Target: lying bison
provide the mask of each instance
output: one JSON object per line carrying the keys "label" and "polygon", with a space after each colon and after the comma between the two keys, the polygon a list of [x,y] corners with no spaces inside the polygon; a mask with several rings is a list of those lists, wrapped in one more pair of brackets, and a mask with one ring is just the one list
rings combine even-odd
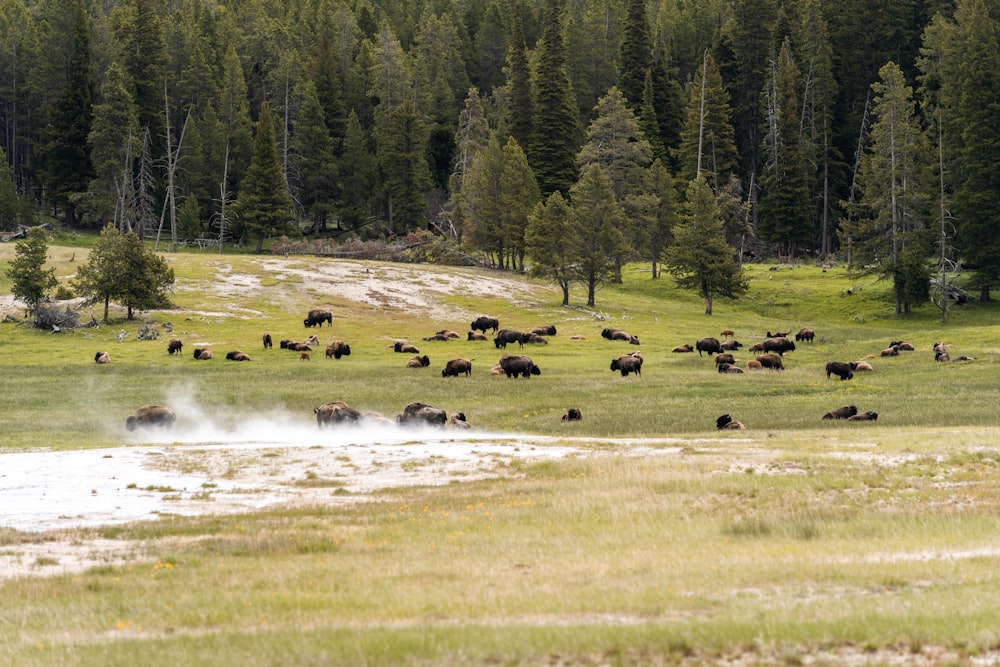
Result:
{"label": "lying bison", "polygon": [[717,418],[716,423],[717,428],[721,430],[742,430],[746,428],[742,423],[734,419],[728,414],[724,414]]}
{"label": "lying bison", "polygon": [[214,355],[211,349],[205,348],[195,348],[193,354],[193,358],[196,360],[209,360],[213,359]]}
{"label": "lying bison", "polygon": [[604,328],[601,333],[601,336],[609,340],[618,341],[625,341],[638,346],[640,342],[637,336],[628,334],[628,333],[622,330],[614,328]]}
{"label": "lying bison", "polygon": [[486,316],[480,316],[470,324],[470,329],[474,331],[481,331],[484,335],[487,331],[496,332],[499,330],[499,322],[497,318]]}
{"label": "lying bison", "polygon": [[426,367],[430,365],[430,358],[426,355],[420,356],[416,355],[407,360],[406,367],[411,368],[417,368]]}
{"label": "lying bison", "polygon": [[419,354],[419,349],[415,346],[411,344],[400,341],[396,341],[393,346],[393,350],[398,353]]}
{"label": "lying bison", "polygon": [[126,429],[130,432],[134,431],[138,428],[152,428],[157,427],[169,430],[171,429],[176,419],[176,415],[173,410],[167,407],[159,405],[143,405],[136,410],[134,414],[128,417],[126,421]]}
{"label": "lying bison", "polygon": [[347,423],[356,423],[361,420],[362,414],[357,409],[352,408],[342,401],[335,401],[323,404],[313,409],[317,419],[318,427],[322,429],[326,426]]}
{"label": "lying bison", "polygon": [[322,327],[324,322],[328,323],[332,328],[332,313],[329,311],[317,309],[309,310],[308,316],[304,320],[304,327],[309,328],[316,326]]}
{"label": "lying bison", "polygon": [[326,348],[325,353],[327,358],[339,359],[344,356],[350,356],[351,352],[350,345],[344,341],[340,340],[333,340]]}
{"label": "lying bison", "polygon": [[497,349],[506,348],[507,345],[511,343],[517,343],[519,347],[523,347],[524,342],[528,335],[519,331],[507,329],[500,329],[497,333],[494,339],[495,346]]}
{"label": "lying bison", "polygon": [[721,343],[722,350],[727,351],[738,351],[744,345],[736,340],[726,340]]}
{"label": "lying bison", "polygon": [[738,366],[734,364],[726,363],[720,363],[717,367],[718,373],[739,374],[744,373],[743,369]]}
{"label": "lying bison", "polygon": [[236,361],[251,361],[250,356],[243,352],[238,350],[227,352],[226,358],[227,360]]}
{"label": "lying bison", "polygon": [[514,355],[504,354],[500,360],[500,365],[505,375],[509,378],[521,376],[527,379],[532,375],[540,375],[540,370],[530,357],[519,355]]}
{"label": "lying bison", "polygon": [[110,364],[110,357],[108,353],[104,351],[98,351],[95,355],[95,363],[100,364]]}
{"label": "lying bison", "polygon": [[689,344],[683,344],[674,347],[671,351],[673,353],[688,353],[694,351],[694,347]]}
{"label": "lying bison", "polygon": [[829,412],[823,415],[822,419],[826,420],[831,419],[848,419],[857,414],[857,408],[853,404],[848,406],[844,406]]}
{"label": "lying bison", "polygon": [[851,416],[847,418],[847,421],[876,421],[878,418],[878,413],[873,411],[867,411],[865,412],[856,414]]}
{"label": "lying bison", "polygon": [[610,370],[620,372],[622,377],[627,377],[630,373],[634,373],[638,376],[641,376],[641,370],[643,359],[638,352],[629,354],[622,355],[611,361]]}
{"label": "lying bison", "polygon": [[483,341],[488,340],[485,334],[478,332],[470,330],[467,335],[467,341]]}
{"label": "lying bison", "polygon": [[702,353],[706,353],[714,355],[722,352],[723,349],[719,340],[713,337],[708,337],[697,340],[695,345],[700,357]]}
{"label": "lying bison", "polygon": [[562,415],[562,421],[578,421],[582,420],[582,415],[581,411],[577,408],[569,408],[566,414]]}
{"label": "lying bison", "polygon": [[543,325],[531,329],[529,332],[530,333],[542,336],[555,336],[557,331],[555,326],[551,325]]}
{"label": "lying bison", "polygon": [[851,379],[855,376],[854,375],[851,363],[845,362],[831,361],[826,364],[825,368],[827,380],[833,375],[837,375],[841,381]]}
{"label": "lying bison", "polygon": [[470,360],[462,358],[450,359],[446,364],[446,366],[442,371],[442,377],[456,377],[462,374],[467,376],[471,376],[472,368],[472,363]]}
{"label": "lying bison", "polygon": [[403,413],[397,416],[397,423],[404,425],[419,425],[442,426],[447,422],[447,413],[442,409],[431,406],[418,402],[414,402],[407,405],[404,409]]}

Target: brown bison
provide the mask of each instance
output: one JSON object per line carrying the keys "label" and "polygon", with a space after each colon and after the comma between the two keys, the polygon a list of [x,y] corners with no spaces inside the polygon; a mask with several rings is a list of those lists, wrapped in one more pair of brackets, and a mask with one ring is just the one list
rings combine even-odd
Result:
{"label": "brown bison", "polygon": [[173,410],[167,407],[159,405],[143,405],[136,410],[134,414],[128,417],[126,421],[126,429],[130,432],[134,431],[138,428],[152,428],[157,427],[169,430],[171,429],[176,419],[176,415]]}
{"label": "brown bison", "polygon": [[728,363],[720,363],[717,367],[718,373],[740,374],[744,373],[743,369],[739,367],[734,364]]}
{"label": "brown bison", "polygon": [[915,351],[915,346],[908,341],[904,340],[899,341],[893,341],[890,343],[890,347],[896,347],[900,351]]}
{"label": "brown bison", "polygon": [[404,425],[419,425],[442,426],[448,421],[447,413],[442,409],[431,406],[418,402],[412,402],[405,407],[403,413],[397,416],[397,423]]}
{"label": "brown bison", "polygon": [[322,327],[324,322],[328,323],[332,328],[332,313],[329,311],[318,309],[309,310],[309,312],[304,320],[304,325],[307,329],[315,326]]}
{"label": "brown bison", "polygon": [[448,336],[440,333],[436,333],[436,334],[423,338],[424,341],[436,341],[447,342],[452,339]]}
{"label": "brown bison", "polygon": [[489,340],[485,334],[473,331],[469,331],[467,335],[467,341],[482,341]]}
{"label": "brown bison", "polygon": [[852,365],[847,362],[831,361],[826,364],[825,368],[827,380],[833,375],[837,375],[841,381],[852,379],[854,376]]}
{"label": "brown bison", "polygon": [[616,341],[618,340],[623,341],[629,341],[630,335],[626,332],[622,330],[614,328],[604,328],[601,332],[601,336],[606,339]]}
{"label": "brown bison", "polygon": [[262,337],[263,345],[263,349],[269,349],[273,348],[273,341],[272,337],[270,333],[265,332]]}
{"label": "brown bison", "polygon": [[869,362],[862,360],[854,362],[850,362],[851,370],[856,372],[873,371],[873,367]]}
{"label": "brown bison", "polygon": [[746,365],[748,370],[760,370],[764,367],[760,362],[755,359],[753,360],[748,360]]}
{"label": "brown bison", "polygon": [[702,356],[702,352],[714,355],[723,351],[719,340],[713,337],[706,337],[696,341],[696,349],[698,350],[699,356]]}
{"label": "brown bison", "polygon": [[503,370],[505,375],[509,378],[521,376],[527,379],[532,375],[540,375],[540,370],[530,357],[519,355],[514,355],[504,354],[499,362]]}
{"label": "brown bison", "polygon": [[441,335],[446,337],[450,339],[459,339],[460,335],[456,332],[451,330],[446,329],[442,330],[436,332],[436,335]]}
{"label": "brown bison", "polygon": [[641,370],[643,359],[641,355],[636,353],[622,355],[611,361],[610,370],[620,372],[622,377],[627,377],[630,373],[634,373],[638,376],[641,376]]}
{"label": "brown bison", "polygon": [[426,367],[430,365],[430,361],[428,355],[418,356],[415,355],[408,360],[405,367],[412,368],[417,368]]}
{"label": "brown bison", "polygon": [[891,346],[887,348],[880,351],[880,356],[882,357],[899,356],[899,347]]}
{"label": "brown bison", "polygon": [[519,331],[506,329],[502,329],[497,332],[494,342],[496,349],[504,348],[505,349],[508,343],[517,343],[522,348],[527,335]]}
{"label": "brown bison", "polygon": [[728,414],[724,414],[717,418],[716,424],[718,429],[723,430],[742,430],[746,427],[740,422],[735,420]]}
{"label": "brown bison", "polygon": [[727,329],[722,331],[719,335],[725,338],[732,338],[735,334],[734,330],[728,329]]}
{"label": "brown bison", "polygon": [[581,411],[577,408],[569,408],[566,414],[562,415],[562,421],[578,421],[582,420],[582,415]]}
{"label": "brown bison", "polygon": [[481,331],[484,335],[489,330],[496,333],[499,329],[499,322],[497,318],[485,316],[480,316],[470,324],[470,329],[474,331]]}
{"label": "brown bison", "polygon": [[100,351],[95,354],[95,363],[100,364],[110,364],[110,357],[108,353],[104,351]]}
{"label": "brown bison", "polygon": [[795,341],[802,342],[813,342],[815,337],[815,333],[813,329],[809,328],[803,328],[795,334]]}
{"label": "brown bison", "polygon": [[557,331],[555,326],[551,325],[545,325],[536,327],[530,330],[529,333],[538,335],[543,336],[555,336]]}
{"label": "brown bison", "polygon": [[171,355],[178,354],[178,355],[182,352],[183,344],[180,339],[173,338],[168,341],[168,353]]}
{"label": "brown bison", "polygon": [[411,344],[400,341],[396,341],[393,346],[393,350],[398,353],[419,354],[419,349],[415,346]]}
{"label": "brown bison", "polygon": [[209,360],[213,359],[214,355],[211,349],[203,348],[195,348],[193,354],[194,360]]}
{"label": "brown bison", "polygon": [[851,416],[847,418],[847,421],[876,421],[878,418],[878,413],[873,411],[867,411],[865,412],[856,414]]}
{"label": "brown bison", "polygon": [[227,352],[226,358],[227,360],[236,361],[251,361],[250,356],[243,352],[238,350]]}
{"label": "brown bison", "polygon": [[522,340],[523,344],[538,344],[547,345],[549,340],[543,335],[529,332],[525,334]]}
{"label": "brown bison", "polygon": [[857,414],[857,408],[853,404],[848,406],[844,406],[829,412],[823,415],[822,419],[826,420],[841,419],[848,419]]}
{"label": "brown bison", "polygon": [[762,368],[774,370],[783,370],[783,363],[782,358],[780,355],[773,353],[769,353],[758,356],[756,360],[760,363]]}
{"label": "brown bison", "polygon": [[728,340],[721,342],[720,347],[725,351],[736,351],[743,347],[743,344],[738,341],[733,339],[734,340]]}
{"label": "brown bison", "polygon": [[670,351],[673,353],[688,353],[694,351],[694,347],[689,344],[683,344],[675,347]]}
{"label": "brown bison", "polygon": [[464,412],[459,412],[451,415],[446,425],[450,428],[461,429],[469,429],[471,427],[467,420]]}
{"label": "brown bison", "polygon": [[344,356],[350,356],[351,352],[350,345],[341,340],[335,340],[328,344],[325,350],[326,358],[330,358],[339,359]]}
{"label": "brown bison", "polygon": [[311,352],[313,348],[307,343],[290,343],[287,349],[291,351],[298,352]]}
{"label": "brown bison", "polygon": [[472,368],[472,363],[470,360],[462,358],[450,359],[446,364],[446,366],[442,371],[442,377],[456,377],[462,374],[467,376],[471,376]]}
{"label": "brown bison", "polygon": [[347,423],[356,423],[362,418],[362,414],[357,410],[352,408],[342,401],[336,401],[323,404],[313,409],[317,419],[318,428],[322,429],[326,426]]}
{"label": "brown bison", "polygon": [[786,352],[795,351],[795,343],[784,336],[765,339],[762,344],[763,351],[766,353],[776,353],[782,356]]}
{"label": "brown bison", "polygon": [[736,363],[734,356],[730,353],[721,353],[716,355],[714,362],[717,366],[725,363],[731,365]]}
{"label": "brown bison", "polygon": [[766,334],[766,338],[781,338],[786,337],[792,332],[775,332],[773,333],[769,331]]}

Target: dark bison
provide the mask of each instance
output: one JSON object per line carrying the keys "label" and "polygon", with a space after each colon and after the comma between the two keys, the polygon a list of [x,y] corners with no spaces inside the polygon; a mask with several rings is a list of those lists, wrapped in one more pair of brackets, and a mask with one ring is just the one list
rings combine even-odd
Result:
{"label": "dark bison", "polygon": [[411,344],[400,341],[396,341],[393,346],[394,351],[398,353],[419,354],[419,349],[415,346]]}
{"label": "dark bison", "polygon": [[825,368],[827,380],[831,377],[831,374],[836,375],[843,381],[844,380],[852,379],[854,376],[853,370],[851,364],[847,362],[831,361],[826,364]]}
{"label": "dark bison", "polygon": [[785,336],[765,339],[762,344],[763,350],[766,353],[775,353],[782,355],[786,352],[795,351],[795,344]]}
{"label": "dark bison", "polygon": [[890,347],[896,347],[900,351],[915,351],[915,346],[908,341],[904,340],[899,341],[893,341],[890,343]]}
{"label": "dark bison", "polygon": [[743,347],[743,344],[738,341],[734,340],[727,340],[720,343],[722,350],[727,351],[736,351]]}
{"label": "dark bison", "polygon": [[340,340],[333,340],[326,348],[325,353],[327,358],[339,359],[343,356],[349,356],[351,353],[350,345],[344,341]]}
{"label": "dark bison", "polygon": [[716,424],[718,429],[723,430],[742,430],[746,427],[740,422],[735,420],[728,414],[724,414],[717,418]]}
{"label": "dark bison", "polygon": [[294,346],[298,342],[288,339],[282,339],[279,343],[279,349],[288,349],[290,345]]}
{"label": "dark bison", "polygon": [[815,335],[814,329],[809,328],[803,328],[795,334],[795,341],[802,342],[813,342]]}
{"label": "dark bison", "polygon": [[718,373],[740,374],[744,373],[743,369],[739,367],[734,364],[726,363],[720,363],[717,367]]}
{"label": "dark bison", "polygon": [[933,349],[935,354],[935,361],[942,362],[946,362],[950,361],[950,356],[947,350],[948,345],[942,342],[934,343]]}
{"label": "dark bison", "polygon": [[673,353],[686,353],[694,351],[694,347],[689,344],[683,344],[675,347],[670,351]]}
{"label": "dark bison", "polygon": [[878,413],[873,411],[866,411],[866,412],[853,415],[847,418],[847,421],[876,421],[878,418]]}
{"label": "dark bison", "polygon": [[430,365],[430,361],[428,355],[419,356],[415,355],[408,360],[405,367],[412,368],[417,368],[426,367]]}
{"label": "dark bison", "polygon": [[328,323],[332,328],[332,313],[329,311],[317,309],[309,310],[308,316],[304,320],[304,327],[309,328],[316,326],[322,327],[324,322]]}
{"label": "dark bison", "polygon": [[543,335],[529,332],[525,333],[522,339],[523,344],[538,344],[547,345],[549,340]]}
{"label": "dark bison", "polygon": [[519,331],[506,329],[502,329],[497,332],[494,342],[496,349],[505,348],[510,343],[517,343],[522,348],[527,335]]}
{"label": "dark bison", "polygon": [[775,332],[773,333],[769,331],[766,334],[766,338],[781,338],[786,337],[792,332]]}
{"label": "dark bison", "polygon": [[696,347],[701,357],[703,352],[714,355],[723,351],[719,340],[713,337],[706,337],[696,341]]}
{"label": "dark bison", "polygon": [[213,359],[214,355],[211,349],[203,348],[195,348],[193,354],[194,360],[209,360]]}
{"label": "dark bison", "polygon": [[95,363],[100,364],[110,364],[110,357],[108,353],[104,351],[98,351],[95,355]]}
{"label": "dark bison", "polygon": [[467,341],[483,341],[488,340],[485,334],[478,332],[470,330],[467,335]]}
{"label": "dark bison", "polygon": [[226,358],[227,360],[236,361],[250,361],[250,357],[245,353],[238,350],[227,352]]}
{"label": "dark bison", "polygon": [[403,413],[397,416],[397,423],[404,425],[420,425],[443,426],[447,421],[447,413],[442,409],[431,406],[418,402],[414,402],[407,405],[404,409]]}
{"label": "dark bison", "polygon": [[470,360],[462,358],[450,359],[446,364],[446,366],[442,371],[442,377],[456,377],[462,374],[470,377],[472,370],[472,363]]}
{"label": "dark bison", "polygon": [[622,330],[614,328],[604,328],[601,332],[602,337],[609,340],[613,340],[630,341],[630,335],[626,332]]}
{"label": "dark bison", "polygon": [[302,342],[298,343],[289,343],[286,349],[296,352],[311,352],[313,348],[310,344]]}
{"label": "dark bison", "polygon": [[760,364],[762,368],[777,370],[783,370],[783,363],[782,358],[780,355],[773,353],[769,353],[758,356],[756,359]]}
{"label": "dark bison", "polygon": [[724,364],[736,364],[734,356],[730,353],[721,353],[716,355],[714,361],[717,366]]}
{"label": "dark bison", "polygon": [[528,379],[532,375],[540,375],[540,370],[530,357],[519,355],[514,355],[504,354],[500,360],[500,365],[504,373],[508,378],[521,376]]}
{"label": "dark bison", "polygon": [[136,410],[134,414],[128,417],[126,421],[126,429],[131,432],[139,428],[148,428],[159,427],[165,429],[171,429],[176,419],[176,415],[174,411],[167,407],[159,405],[143,405]]}
{"label": "dark bison", "polygon": [[637,353],[622,355],[611,361],[610,368],[611,371],[619,371],[622,377],[627,377],[630,373],[634,373],[638,376],[641,376],[641,370],[643,359],[641,355]]}
{"label": "dark bison", "polygon": [[551,325],[545,325],[543,326],[535,327],[528,332],[530,333],[542,336],[552,336],[556,335],[557,331],[555,326]]}
{"label": "dark bison", "polygon": [[183,344],[180,339],[173,338],[168,341],[168,353],[171,355],[178,354],[178,355],[182,352]]}
{"label": "dark bison", "polygon": [[269,349],[273,348],[273,341],[272,337],[270,333],[265,332],[262,337],[263,345],[263,349]]}
{"label": "dark bison", "polygon": [[357,409],[352,408],[342,401],[336,401],[323,404],[313,409],[317,419],[318,427],[322,429],[326,426],[347,423],[355,423],[361,420],[362,414]]}
{"label": "dark bison", "polygon": [[499,322],[497,318],[485,316],[480,316],[471,323],[470,329],[474,331],[481,331],[484,335],[489,330],[496,333],[499,329]]}
{"label": "dark bison", "polygon": [[576,408],[569,408],[566,414],[562,415],[562,421],[578,421],[582,420],[582,414],[580,410]]}
{"label": "dark bison", "polygon": [[848,406],[844,406],[829,412],[823,415],[822,419],[826,420],[831,419],[848,419],[857,414],[857,408],[853,404]]}

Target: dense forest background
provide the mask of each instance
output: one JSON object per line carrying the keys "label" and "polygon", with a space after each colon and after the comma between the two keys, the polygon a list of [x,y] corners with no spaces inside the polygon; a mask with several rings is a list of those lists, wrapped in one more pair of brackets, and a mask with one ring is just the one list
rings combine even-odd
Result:
{"label": "dense forest background", "polygon": [[[169,234],[173,244],[195,239],[256,244],[284,235],[317,248],[336,242],[434,235],[496,267],[524,269],[526,255],[538,271],[562,283],[571,279],[593,284],[628,258],[677,265],[679,226],[707,214],[737,257],[837,257],[894,279],[898,309],[923,298],[931,275],[960,261],[973,268],[983,298],[1000,276],[1000,175],[1000,0],[36,0],[0,0],[0,228],[11,229],[45,215],[75,227]],[[712,206],[690,192],[706,185],[716,197]],[[587,238],[591,247],[565,247],[565,237]]]}

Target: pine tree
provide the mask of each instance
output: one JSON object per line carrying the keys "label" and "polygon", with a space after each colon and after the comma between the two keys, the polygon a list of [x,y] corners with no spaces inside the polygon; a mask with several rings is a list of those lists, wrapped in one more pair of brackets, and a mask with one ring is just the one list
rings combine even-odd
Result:
{"label": "pine tree", "polygon": [[246,233],[257,239],[256,252],[262,252],[265,237],[281,234],[292,234],[296,231],[292,225],[294,214],[291,201],[278,158],[272,116],[266,103],[262,105],[255,138],[252,159],[240,184],[238,204],[239,220]]}
{"label": "pine tree", "polygon": [[509,114],[510,112],[509,129],[510,133],[524,149],[529,149],[533,131],[534,106],[530,74],[520,12],[515,11],[513,21],[508,73],[508,85],[510,89]]}
{"label": "pine tree", "polygon": [[691,181],[699,174],[705,173],[715,189],[725,180],[730,171],[736,167],[737,155],[728,96],[718,69],[711,54],[706,52],[700,69],[691,86],[685,124],[675,156],[681,165],[680,178],[684,181]]}
{"label": "pine tree", "polygon": [[298,186],[298,201],[304,215],[312,221],[312,231],[317,232],[325,230],[327,219],[333,209],[337,191],[337,169],[335,161],[334,141],[329,132],[324,113],[315,87],[311,81],[305,80],[298,86],[295,95],[298,101],[293,134],[291,138],[291,171]]}
{"label": "pine tree", "polygon": [[91,150],[91,161],[94,167],[95,176],[90,185],[90,209],[101,219],[105,220],[132,203],[124,200],[125,192],[131,192],[134,164],[140,155],[141,145],[137,109],[133,102],[128,77],[123,67],[114,61],[108,68],[105,81],[101,88],[100,103],[94,106],[94,119],[88,139]]}
{"label": "pine tree", "polygon": [[653,66],[652,49],[652,41],[649,34],[648,20],[645,0],[628,0],[627,12],[620,52],[620,73],[618,87],[628,102],[630,108],[638,115],[645,98],[647,79]]}
{"label": "pine tree", "polygon": [[626,196],[642,189],[645,168],[652,162],[652,151],[641,130],[639,120],[628,106],[625,98],[617,87],[612,87],[605,96],[600,99],[595,109],[595,117],[587,130],[587,139],[577,155],[577,163],[582,168],[591,164],[599,164],[611,181],[615,195],[620,202]]}
{"label": "pine tree", "polygon": [[523,151],[514,138],[510,137],[502,150],[500,190],[500,202],[502,214],[502,222],[509,258],[508,265],[515,270],[524,270],[526,247],[525,237],[529,216],[540,198],[539,188]]}
{"label": "pine tree", "polygon": [[427,159],[428,133],[423,120],[416,113],[412,102],[408,98],[395,106],[391,112],[380,113],[376,130],[377,142],[376,155],[382,180],[383,196],[390,228],[394,234],[403,235],[427,225],[427,208],[425,193],[429,188],[431,182]]}
{"label": "pine tree", "polygon": [[14,175],[3,147],[0,144],[0,230],[12,230],[16,228],[20,215],[22,205],[14,181]]}
{"label": "pine tree", "polygon": [[560,192],[556,191],[543,202],[539,202],[532,211],[525,234],[526,251],[532,260],[530,271],[530,276],[552,280],[557,283],[562,291],[562,306],[568,306],[570,286],[575,274],[574,264],[575,260],[573,236],[574,232],[570,207]]}
{"label": "pine tree", "polygon": [[374,198],[377,168],[375,158],[367,147],[364,132],[356,113],[351,110],[346,122],[341,164],[350,165],[341,175],[341,198],[336,212],[341,226],[349,230],[359,229],[367,223],[372,213],[371,204]]}
{"label": "pine tree", "polygon": [[474,156],[464,182],[460,198],[462,211],[461,216],[465,224],[465,235],[475,247],[485,254],[490,266],[504,268],[504,262],[507,256],[506,239],[503,228],[502,187],[503,151],[495,134],[491,133],[486,145]]}
{"label": "pine tree", "polygon": [[587,286],[587,306],[594,306],[597,286],[616,276],[619,258],[625,253],[625,240],[621,230],[626,222],[624,210],[614,195],[611,179],[598,164],[591,164],[583,169],[580,179],[571,189],[572,238],[575,242],[572,250],[575,266],[574,277]]}
{"label": "pine tree", "polygon": [[124,64],[134,86],[134,98],[139,114],[140,127],[149,127],[155,137],[162,137],[163,119],[163,98],[166,75],[167,56],[163,27],[154,0],[130,0],[117,6],[113,18],[116,37],[121,45]]}

